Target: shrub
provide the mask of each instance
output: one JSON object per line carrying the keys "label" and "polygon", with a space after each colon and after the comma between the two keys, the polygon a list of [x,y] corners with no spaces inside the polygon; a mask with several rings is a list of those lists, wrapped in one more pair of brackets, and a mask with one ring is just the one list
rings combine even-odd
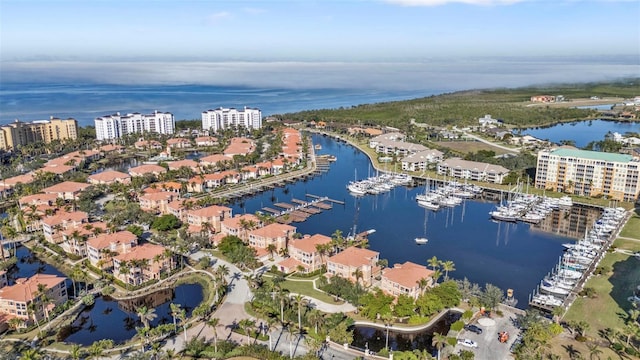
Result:
{"label": "shrub", "polygon": [[585,296],[591,298],[595,298],[596,296],[596,292],[594,288],[590,287],[586,287],[578,293],[581,296]]}
{"label": "shrub", "polygon": [[623,351],[624,350],[624,346],[622,344],[618,343],[615,343],[611,344],[611,347],[614,351],[619,352]]}
{"label": "shrub", "polygon": [[461,320],[459,320],[455,322],[450,326],[450,330],[456,331],[460,331],[462,330],[464,326],[464,322]]}
{"label": "shrub", "polygon": [[498,317],[503,317],[504,315],[502,311],[500,310],[496,310],[495,313]]}
{"label": "shrub", "polygon": [[588,338],[582,335],[577,335],[575,338],[576,341],[581,342],[585,342],[589,339]]}
{"label": "shrub", "polygon": [[636,356],[640,355],[640,352],[636,351],[633,347],[626,347],[625,349],[625,353],[632,356]]}
{"label": "shrub", "polygon": [[457,342],[457,338],[453,337],[447,337],[447,343],[452,346],[456,346]]}
{"label": "shrub", "polygon": [[470,310],[466,310],[462,315],[462,319],[466,321],[470,320],[473,316],[473,312]]}

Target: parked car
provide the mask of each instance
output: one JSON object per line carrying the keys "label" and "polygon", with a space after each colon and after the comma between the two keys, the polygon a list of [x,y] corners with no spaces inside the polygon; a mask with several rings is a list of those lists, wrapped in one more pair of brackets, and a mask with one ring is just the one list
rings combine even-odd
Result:
{"label": "parked car", "polygon": [[478,346],[477,343],[469,339],[459,339],[457,344],[468,347],[475,348]]}
{"label": "parked car", "polygon": [[479,327],[475,325],[471,324],[468,324],[464,326],[464,328],[465,330],[473,332],[477,334],[482,334],[483,330]]}

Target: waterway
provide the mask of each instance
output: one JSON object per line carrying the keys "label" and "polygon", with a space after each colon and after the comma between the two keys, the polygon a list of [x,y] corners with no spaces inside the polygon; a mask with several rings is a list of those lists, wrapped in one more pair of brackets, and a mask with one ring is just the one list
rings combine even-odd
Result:
{"label": "waterway", "polygon": [[[488,213],[498,204],[490,201],[470,200],[457,207],[434,212],[420,208],[414,200],[416,195],[424,191],[423,187],[397,187],[388,193],[357,198],[350,195],[345,187],[348,182],[356,177],[360,179],[373,174],[368,157],[352,146],[320,135],[313,135],[313,144],[320,144],[322,148],[318,153],[336,155],[337,161],[330,166],[330,171],[304,182],[300,182],[247,198],[232,205],[234,213],[254,213],[264,207],[272,207],[273,202],[290,202],[291,198],[304,199],[307,193],[324,196],[345,202],[344,206],[335,203],[333,209],[312,216],[303,223],[292,223],[300,233],[307,234],[321,233],[329,236],[339,229],[345,234],[359,232],[370,229],[377,231],[369,237],[370,249],[380,252],[380,259],[388,259],[390,266],[408,261],[425,265],[428,259],[434,256],[441,260],[453,260],[456,270],[449,275],[457,279],[466,278],[483,286],[487,283],[491,283],[505,290],[509,288],[514,289],[519,307],[526,308],[528,301],[528,295],[554,266],[563,250],[562,243],[573,241],[571,236],[578,233],[555,232],[558,223],[551,223],[545,229],[522,223],[503,223],[491,221]],[[558,215],[559,220],[580,222],[584,217],[576,216],[566,217]],[[427,245],[415,245],[415,237],[428,237]]]}
{"label": "waterway", "polygon": [[547,127],[526,128],[521,130],[522,135],[530,135],[540,139],[547,140],[555,143],[559,143],[564,140],[570,140],[574,141],[577,147],[582,148],[592,141],[602,141],[608,132],[616,132],[623,134],[630,132],[640,133],[640,122],[619,121],[599,120],[586,120],[566,123],[562,123]]}
{"label": "waterway", "polygon": [[[436,350],[432,344],[433,333],[448,334],[451,325],[461,317],[460,313],[450,311],[429,328],[420,331],[410,332],[401,332],[393,327],[389,327],[388,338],[389,349],[397,351],[410,351],[416,349],[425,349],[431,354],[435,356]],[[386,347],[387,335],[386,329],[382,328],[363,326],[354,326],[354,340],[351,345],[361,350],[368,349],[374,352],[378,352]]]}

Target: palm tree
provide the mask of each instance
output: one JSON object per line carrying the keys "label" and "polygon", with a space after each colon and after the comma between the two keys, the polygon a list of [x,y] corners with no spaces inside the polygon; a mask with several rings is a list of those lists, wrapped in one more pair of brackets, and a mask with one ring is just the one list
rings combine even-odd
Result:
{"label": "palm tree", "polygon": [[426,289],[429,285],[429,280],[428,280],[425,278],[421,278],[418,282],[419,287],[421,292],[422,295]]}
{"label": "palm tree", "polygon": [[36,296],[38,297],[39,301],[41,304],[43,313],[47,319],[49,321],[50,321],[49,314],[47,307],[51,299],[47,296],[47,288],[45,284],[39,283],[37,286],[37,292]]}
{"label": "palm tree", "polygon": [[436,332],[436,333],[433,334],[432,341],[432,346],[436,347],[437,351],[437,356],[438,360],[440,360],[440,355],[441,349],[445,347],[447,344],[447,340],[446,336]]}
{"label": "palm tree", "polygon": [[599,347],[597,344],[593,343],[587,345],[589,350],[589,352],[590,360],[593,360],[595,356],[598,359],[600,359],[600,354],[604,353],[603,352]]}
{"label": "palm tree", "polygon": [[314,326],[314,331],[317,335],[319,326],[321,327],[324,323],[325,318],[323,313],[317,309],[312,309],[307,316],[307,321]]}
{"label": "palm tree", "polygon": [[564,314],[565,311],[563,307],[561,306],[557,306],[553,308],[552,313],[554,319],[557,325],[558,324],[559,324],[561,319]]}
{"label": "palm tree", "polygon": [[389,350],[388,344],[389,332],[389,328],[392,326],[393,322],[393,317],[390,313],[386,313],[381,316],[381,318],[384,323],[386,330],[385,349]]}
{"label": "palm tree", "polygon": [[274,244],[270,244],[268,245],[267,245],[266,249],[270,254],[271,257],[273,257],[273,255],[276,251],[277,249],[275,245]]}
{"label": "palm tree", "polygon": [[143,306],[136,309],[137,314],[146,329],[150,328],[149,322],[154,320],[157,316],[157,315],[154,308],[148,308],[145,306]]}
{"label": "palm tree", "polygon": [[250,343],[250,335],[251,331],[255,326],[255,321],[250,319],[243,319],[239,321],[239,326],[242,328],[246,335],[247,339],[247,345],[251,344]]}
{"label": "palm tree", "polygon": [[428,259],[427,263],[428,263],[429,266],[431,266],[433,271],[435,271],[438,266],[440,265],[440,261],[438,260],[436,256],[431,257],[433,258]]}
{"label": "palm tree", "polygon": [[81,346],[77,344],[73,344],[70,349],[69,354],[72,360],[78,360],[83,357],[84,352],[82,347]]}
{"label": "palm tree", "polygon": [[440,269],[436,269],[432,275],[432,276],[434,280],[434,284],[438,284],[437,283],[439,279],[442,275],[442,273]]}
{"label": "palm tree", "polygon": [[448,279],[448,275],[449,271],[455,271],[455,265],[453,261],[449,260],[448,260],[441,263],[442,267],[442,271],[443,269],[445,273],[444,280],[447,281]]}
{"label": "palm tree", "polygon": [[95,359],[97,359],[103,355],[104,351],[103,345],[99,341],[95,341],[88,347],[88,351],[89,355],[93,357]]}
{"label": "palm tree", "polygon": [[174,331],[177,332],[177,326],[176,319],[179,314],[181,310],[181,306],[180,304],[170,303],[170,307],[171,313],[173,320],[174,327]]}
{"label": "palm tree", "polygon": [[301,314],[302,308],[308,304],[307,298],[306,300],[303,295],[299,294],[297,294],[292,297],[293,303],[297,306],[298,322],[298,327],[302,329],[301,320]]}
{"label": "palm tree", "polygon": [[37,360],[42,359],[42,354],[39,349],[36,349],[30,348],[23,351],[19,358],[22,360]]}
{"label": "palm tree", "polygon": [[218,340],[217,331],[217,327],[219,323],[220,319],[218,318],[211,318],[205,323],[209,326],[213,328],[214,346],[214,352],[217,353],[217,338]]}
{"label": "palm tree", "polygon": [[360,284],[360,280],[363,279],[364,273],[363,275],[363,271],[359,268],[356,268],[352,274],[355,277],[357,285],[358,284]]}

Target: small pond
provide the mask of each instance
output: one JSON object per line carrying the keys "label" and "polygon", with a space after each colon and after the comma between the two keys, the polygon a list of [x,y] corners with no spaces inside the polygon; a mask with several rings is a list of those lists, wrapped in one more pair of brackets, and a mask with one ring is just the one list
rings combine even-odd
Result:
{"label": "small pond", "polygon": [[[389,328],[389,346],[391,350],[408,351],[416,349],[426,349],[430,354],[435,354],[435,349],[432,345],[432,338],[434,333],[448,334],[451,324],[460,319],[462,313],[450,311],[430,327],[416,332],[402,332],[395,330],[393,326]],[[354,340],[351,346],[363,350],[368,348],[370,351],[377,352],[385,347],[386,337],[386,329],[356,325],[354,331]]]}
{"label": "small pond", "polygon": [[203,299],[203,290],[200,284],[184,284],[172,289],[161,290],[145,296],[123,301],[118,301],[107,296],[96,298],[95,303],[80,313],[70,328],[63,329],[70,334],[63,336],[65,342],[87,346],[97,340],[106,339],[112,339],[116,344],[123,343],[135,336],[137,332],[136,328],[143,326],[135,310],[142,306],[155,309],[156,319],[150,322],[151,327],[161,324],[173,323],[170,307],[171,303],[180,304],[182,308],[186,310],[187,316],[191,316],[192,311]]}

